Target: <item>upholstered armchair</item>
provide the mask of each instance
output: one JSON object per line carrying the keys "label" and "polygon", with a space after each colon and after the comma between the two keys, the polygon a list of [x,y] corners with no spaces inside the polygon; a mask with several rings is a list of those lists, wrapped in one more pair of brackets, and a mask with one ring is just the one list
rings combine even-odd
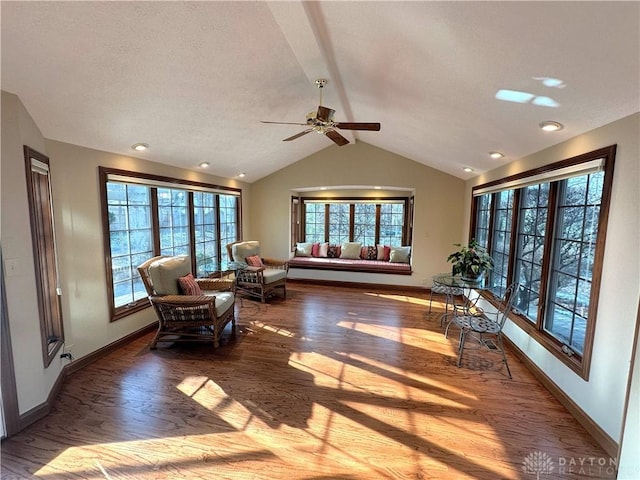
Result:
{"label": "upholstered armchair", "polygon": [[218,347],[223,330],[230,322],[232,326],[232,334],[235,335],[235,294],[229,283],[215,279],[206,279],[194,278],[191,273],[191,263],[189,256],[155,256],[137,267],[152,305],[159,319],[158,330],[149,348],[154,349],[159,341],[197,341],[213,342],[214,347]]}
{"label": "upholstered armchair", "polygon": [[231,242],[226,246],[232,268],[235,272],[235,285],[236,293],[260,299],[262,303],[277,289],[281,289],[285,299],[286,297],[286,282],[289,266],[287,261],[260,257],[260,246],[258,241]]}

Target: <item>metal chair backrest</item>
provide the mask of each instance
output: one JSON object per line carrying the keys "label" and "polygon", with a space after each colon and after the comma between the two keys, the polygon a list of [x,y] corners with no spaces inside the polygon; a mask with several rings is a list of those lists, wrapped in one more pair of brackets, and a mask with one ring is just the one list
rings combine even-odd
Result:
{"label": "metal chair backrest", "polygon": [[497,321],[501,329],[505,323],[509,313],[512,309],[515,299],[519,290],[520,286],[518,282],[514,282],[506,288],[503,297],[503,306],[500,310],[497,319]]}

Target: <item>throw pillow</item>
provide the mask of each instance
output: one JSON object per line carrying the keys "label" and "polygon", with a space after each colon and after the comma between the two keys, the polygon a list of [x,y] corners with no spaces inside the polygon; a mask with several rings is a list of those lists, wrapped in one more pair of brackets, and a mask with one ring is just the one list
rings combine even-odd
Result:
{"label": "throw pillow", "polygon": [[389,261],[390,252],[391,248],[388,246],[381,245],[377,245],[377,260],[388,261]]}
{"label": "throw pillow", "polygon": [[319,251],[318,256],[321,257],[328,257],[329,244],[327,243],[323,243],[319,245]]}
{"label": "throw pillow", "polygon": [[258,255],[256,255],[252,256],[246,257],[246,262],[249,266],[258,267],[263,267],[264,265],[261,259]]}
{"label": "throw pillow", "polygon": [[339,258],[341,254],[341,246],[337,245],[330,245],[328,248],[328,252],[327,257],[330,258]]}
{"label": "throw pillow", "polygon": [[377,247],[373,246],[368,246],[362,248],[366,250],[366,251],[363,257],[363,259],[370,260],[377,260]]}
{"label": "throw pillow", "polygon": [[316,257],[320,256],[319,255],[319,248],[320,244],[317,242],[312,244],[311,256]]}
{"label": "throw pillow", "polygon": [[344,242],[341,247],[341,253],[339,258],[356,259],[360,259],[361,250],[361,246],[362,246],[360,242]]}
{"label": "throw pillow", "polygon": [[184,295],[197,296],[202,296],[202,291],[200,287],[191,273],[190,273],[185,276],[179,278],[179,283]]}
{"label": "throw pillow", "polygon": [[311,256],[312,252],[313,243],[309,242],[305,242],[307,243],[297,243],[296,247],[295,256],[307,257]]}
{"label": "throw pillow", "polygon": [[409,263],[409,257],[411,249],[409,245],[404,247],[395,247],[391,248],[390,252],[389,263]]}

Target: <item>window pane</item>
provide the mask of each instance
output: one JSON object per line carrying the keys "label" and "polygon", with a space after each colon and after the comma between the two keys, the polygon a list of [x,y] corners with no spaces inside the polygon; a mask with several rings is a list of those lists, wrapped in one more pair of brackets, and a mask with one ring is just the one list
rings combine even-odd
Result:
{"label": "window pane", "polygon": [[117,183],[107,183],[107,208],[109,220],[110,239],[110,249],[112,261],[112,283],[114,295],[114,307],[118,307],[126,305],[146,295],[136,268],[147,259],[153,256],[153,237],[151,221],[150,187]]}
{"label": "window pane", "polygon": [[160,244],[161,254],[166,255],[189,255],[190,251],[189,225],[188,208],[188,191],[177,189],[157,188],[158,206],[158,218],[160,230]]}
{"label": "window pane", "polygon": [[343,203],[329,203],[329,243],[338,245],[349,241],[350,213],[350,205]]}
{"label": "window pane", "polygon": [[592,272],[595,255],[595,244],[598,231],[598,223],[602,190],[603,173],[597,173],[568,179],[559,183],[559,198],[557,210],[558,226],[554,242],[554,250],[549,297],[547,309],[551,312],[545,323],[545,329],[554,336],[571,347],[576,352],[582,355],[589,314],[592,280]]}
{"label": "window pane", "polygon": [[510,251],[511,223],[513,207],[514,191],[510,190],[496,193],[494,215],[495,221],[493,229],[493,239],[492,243],[491,254],[494,260],[494,268],[490,275],[490,283],[489,290],[497,296],[502,298],[507,286],[507,278],[509,271],[508,259]]}
{"label": "window pane", "polygon": [[475,235],[475,239],[485,250],[489,251],[489,231],[491,215],[491,204],[492,194],[485,194],[477,198],[477,210]]}
{"label": "window pane", "polygon": [[544,253],[544,242],[546,231],[546,220],[547,216],[549,184],[545,183],[526,187],[521,191],[521,204],[519,212],[519,217],[517,237],[516,264],[516,278],[520,285],[520,291],[516,307],[530,320],[535,323],[538,316],[538,305],[542,273],[542,264]]}
{"label": "window pane", "polygon": [[380,233],[379,244],[391,246],[402,246],[402,236],[404,228],[404,220],[405,216],[404,207],[404,203],[392,203],[388,204],[380,204]]}
{"label": "window pane", "polygon": [[354,224],[354,241],[363,243],[361,245],[371,246],[375,245],[376,217],[376,204],[355,204],[354,207],[355,211]]}
{"label": "window pane", "polygon": [[304,238],[306,242],[325,242],[325,204],[315,203],[305,203],[305,233]]}
{"label": "window pane", "polygon": [[[231,195],[219,195],[220,207],[220,230],[219,239],[220,245],[216,247],[220,249],[220,256],[218,259],[220,265],[220,269],[226,269],[229,261],[226,245],[237,240],[238,224],[238,197]],[[213,258],[213,255],[208,254],[208,258]]]}

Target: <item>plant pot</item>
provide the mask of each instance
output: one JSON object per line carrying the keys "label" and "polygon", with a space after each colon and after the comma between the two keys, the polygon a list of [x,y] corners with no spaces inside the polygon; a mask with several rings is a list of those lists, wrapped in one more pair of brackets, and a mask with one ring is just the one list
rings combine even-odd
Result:
{"label": "plant pot", "polygon": [[470,282],[478,282],[480,281],[482,277],[484,272],[475,273],[473,272],[467,272],[461,275],[462,280]]}

